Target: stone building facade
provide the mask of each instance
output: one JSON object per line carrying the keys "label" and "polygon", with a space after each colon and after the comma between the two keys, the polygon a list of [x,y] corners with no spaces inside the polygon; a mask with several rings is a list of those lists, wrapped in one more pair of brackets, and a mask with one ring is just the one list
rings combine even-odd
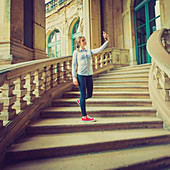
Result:
{"label": "stone building facade", "polygon": [[23,62],[43,58],[47,58],[45,47],[45,11],[44,13],[45,7],[45,0],[8,0],[1,0],[0,3],[0,59],[0,65],[5,65]]}
{"label": "stone building facade", "polygon": [[[59,1],[49,1],[46,5],[46,35],[47,53],[49,57],[57,57],[71,55],[73,50],[73,29],[75,30],[74,32],[75,34],[80,33],[80,27],[75,27],[81,25],[83,29],[83,5],[82,1],[66,0],[68,1],[65,1],[60,4],[58,3]],[[56,6],[51,9],[50,8],[52,4],[51,3],[55,4],[54,3],[56,2]],[[56,36],[57,40],[53,40],[55,39],[55,33],[57,34]],[[83,35],[83,30],[82,31],[81,29],[81,31]]]}
{"label": "stone building facade", "polygon": [[[73,29],[77,21],[79,21],[79,26],[78,31],[85,36],[87,40],[87,48],[96,48],[100,46],[104,41],[102,37],[102,31],[105,30],[109,34],[111,41],[108,47],[113,47],[121,49],[130,49],[130,65],[149,63],[151,62],[151,58],[147,52],[146,45],[147,40],[154,31],[161,28],[170,28],[170,13],[168,13],[168,9],[170,6],[170,0],[64,0],[53,0],[48,2],[49,7],[50,9],[50,3],[55,1],[57,4],[48,11],[46,7],[46,36],[47,52],[49,56],[48,46],[49,42],[49,37],[53,31],[59,31],[61,38],[60,44],[61,48],[61,52],[57,55],[53,55],[53,57],[71,55],[74,49],[73,34]],[[47,8],[47,2],[46,5]]]}

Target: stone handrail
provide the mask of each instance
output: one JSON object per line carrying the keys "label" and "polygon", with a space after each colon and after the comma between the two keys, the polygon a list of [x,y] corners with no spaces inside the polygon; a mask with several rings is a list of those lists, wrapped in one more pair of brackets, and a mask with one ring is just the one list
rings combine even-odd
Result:
{"label": "stone handrail", "polygon": [[149,76],[149,88],[150,94],[153,104],[153,105],[157,111],[158,116],[159,116],[164,120],[164,124],[166,128],[170,129],[170,56],[169,52],[170,44],[170,31],[166,29],[160,29],[162,30],[155,31],[150,37],[147,43],[147,49],[149,53],[152,58],[152,65]]}
{"label": "stone handrail", "polygon": [[24,109],[26,106],[31,104],[35,99],[40,97],[44,93],[58,84],[60,84],[70,79],[71,79],[71,60],[72,60],[71,56],[69,57],[65,57],[57,59],[46,59],[33,61],[19,64],[12,65],[7,67],[3,67],[0,72],[1,72],[0,77],[3,77],[3,83],[1,80],[0,95],[0,102],[5,104],[4,105],[3,110],[1,113],[0,118],[3,120],[9,120]]}
{"label": "stone handrail", "polygon": [[[8,66],[4,66],[0,68],[0,103],[3,103],[3,109],[0,113],[0,120],[8,121],[13,119],[17,115],[25,110],[29,105],[33,104],[36,99],[40,99],[44,94],[50,90],[55,89],[59,89],[64,83],[66,84],[70,82],[72,83],[71,66],[72,68],[72,56],[67,56],[69,57],[65,57],[50,59],[44,59],[27,62],[12,65]],[[104,71],[117,67],[124,66],[128,65],[129,57],[129,50],[124,50],[112,48],[109,48],[99,53],[92,56],[93,67],[94,75]]]}

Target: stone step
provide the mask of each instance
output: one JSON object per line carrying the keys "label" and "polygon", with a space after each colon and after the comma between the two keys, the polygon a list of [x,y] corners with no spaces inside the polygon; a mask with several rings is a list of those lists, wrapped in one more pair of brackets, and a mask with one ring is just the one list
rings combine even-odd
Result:
{"label": "stone step", "polygon": [[151,63],[145,63],[147,64],[143,64],[130,66],[118,67],[114,69],[118,70],[129,69],[135,69],[135,68],[139,69],[151,67]]}
{"label": "stone step", "polygon": [[158,169],[158,167],[163,170],[164,169],[168,170],[170,165],[170,151],[169,153],[170,144],[163,145],[147,146],[131,148],[123,150],[117,150],[97,153],[87,154],[70,157],[54,158],[42,159],[30,161],[21,162],[10,165],[9,164],[3,169],[6,170],[23,170],[23,166],[25,170],[48,170],[46,169],[52,170],[58,168],[56,169],[78,170],[84,169],[88,170],[93,169],[91,170],[108,169],[124,169],[131,170],[129,169],[138,170]]}
{"label": "stone step", "polygon": [[[91,98],[87,100],[86,101],[86,106],[98,106],[104,108],[110,106],[114,106],[118,107],[127,106],[136,107],[138,106],[149,107],[147,106],[151,107],[152,105],[152,101],[149,99],[115,99],[109,98],[111,99],[101,98]],[[79,106],[76,101],[77,101],[78,97],[77,99],[73,98],[67,98],[69,99],[64,98],[62,99],[56,99],[52,101],[52,106],[57,107],[55,106],[71,107],[75,106],[75,107]]]}
{"label": "stone step", "polygon": [[165,144],[170,143],[170,132],[163,129],[136,129],[134,130],[125,130],[109,131],[87,132],[68,133],[64,134],[51,134],[39,135],[28,137],[21,139],[15,144],[9,150],[6,155],[8,162],[13,161],[21,161],[25,160],[34,159],[54,157],[60,157],[64,156],[98,152],[113,150],[129,148],[142,146],[146,146],[160,144]]}
{"label": "stone step", "polygon": [[142,70],[144,71],[138,70],[132,71],[130,72],[125,70],[123,71],[118,72],[120,71],[111,71],[106,73],[108,74],[104,73],[100,74],[101,78],[102,77],[107,75],[107,77],[114,76],[120,76],[118,75],[122,76],[126,76],[124,75],[129,76],[136,76],[149,75],[149,70]]}
{"label": "stone step", "polygon": [[105,80],[101,79],[101,80],[94,81],[93,84],[96,85],[103,85],[101,84],[108,85],[148,85],[148,80],[108,80],[110,79]]}
{"label": "stone step", "polygon": [[116,76],[118,75],[114,76],[107,76],[107,73],[106,76],[100,77],[95,77],[94,76],[93,81],[104,80],[142,80],[147,81],[149,76],[150,75],[146,75],[134,76]]}
{"label": "stone step", "polygon": [[139,65],[133,66],[121,67],[114,69],[115,72],[120,71],[125,71],[125,70],[129,72],[131,71],[140,70],[149,70],[151,68],[151,64],[147,65]]}
{"label": "stone step", "polygon": [[[140,91],[144,92],[148,92],[148,85],[107,85],[101,84],[103,85],[94,85],[93,88],[94,93],[96,91],[130,91],[137,92],[139,91],[142,92]],[[78,86],[74,86],[73,89],[73,91],[79,91],[79,90]]]}
{"label": "stone step", "polygon": [[[114,91],[94,91],[93,94],[93,98],[97,98],[101,97],[108,98],[134,98],[146,99],[150,98],[149,93],[150,92],[138,92],[128,91],[130,92],[126,91],[128,92],[124,91],[120,92],[118,91],[112,92]],[[65,92],[63,95],[64,98],[76,98],[80,97],[80,92],[76,91],[72,91],[68,92]]]}
{"label": "stone step", "polygon": [[160,118],[154,117],[110,117],[104,118],[98,117],[96,121],[97,122],[83,122],[82,123],[81,118],[56,118],[40,119],[33,122],[28,126],[26,130],[28,136],[29,135],[45,134],[62,133],[85,132],[96,131],[121,130],[126,129],[153,128],[162,128],[163,126],[163,122]]}
{"label": "stone step", "polygon": [[[88,114],[95,117],[105,117],[130,116],[152,116],[154,117],[156,113],[155,109],[153,109],[153,107],[115,107],[94,107],[90,106],[86,108],[87,114]],[[64,107],[50,107],[46,109],[45,108],[42,112],[41,110],[41,116],[44,118],[53,118],[51,117],[61,118],[80,117],[81,117],[81,112],[80,107],[68,107],[70,108]]]}

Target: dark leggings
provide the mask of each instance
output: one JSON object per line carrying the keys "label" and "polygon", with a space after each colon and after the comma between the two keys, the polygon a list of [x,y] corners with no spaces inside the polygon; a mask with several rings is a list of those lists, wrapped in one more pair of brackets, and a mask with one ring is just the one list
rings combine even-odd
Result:
{"label": "dark leggings", "polygon": [[86,105],[85,100],[92,97],[93,89],[93,77],[92,75],[88,76],[77,75],[77,79],[79,84],[80,96],[80,104],[82,115],[82,116],[86,116],[87,115],[86,112]]}

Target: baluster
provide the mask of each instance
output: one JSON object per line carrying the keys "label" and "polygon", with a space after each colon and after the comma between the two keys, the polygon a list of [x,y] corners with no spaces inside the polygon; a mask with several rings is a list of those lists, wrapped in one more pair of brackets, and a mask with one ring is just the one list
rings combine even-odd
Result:
{"label": "baluster", "polygon": [[101,56],[100,53],[97,57],[97,69],[101,68],[100,67],[100,64]]}
{"label": "baluster", "polygon": [[64,75],[63,73],[64,81],[65,83],[68,79],[67,74],[67,65],[65,60],[63,63],[63,69]]}
{"label": "baluster", "polygon": [[45,67],[41,69],[43,70],[39,70],[41,81],[39,82],[42,82],[41,86],[41,90],[43,91],[44,94],[46,87],[46,81],[45,76],[46,72],[46,68]]}
{"label": "baluster", "polygon": [[39,97],[44,93],[44,91],[42,88],[43,84],[42,74],[42,70],[37,70],[36,72],[35,70],[34,77],[35,77],[34,82],[36,85],[36,87],[34,93],[37,99]]}
{"label": "baluster", "polygon": [[153,80],[156,80],[156,65],[154,61],[152,59],[152,65],[153,65],[152,69],[153,75]]}
{"label": "baluster", "polygon": [[59,85],[61,80],[60,75],[60,71],[61,73],[60,68],[60,63],[57,63],[57,82]]}
{"label": "baluster", "polygon": [[61,83],[65,82],[64,81],[64,63],[65,62],[61,63],[60,68],[61,66],[61,74],[60,72],[61,79]]}
{"label": "baluster", "polygon": [[67,74],[67,80],[70,80],[71,79],[71,75],[70,72],[71,74],[70,70],[71,72],[70,61],[68,61],[66,62]]}
{"label": "baluster", "polygon": [[[44,90],[44,92],[48,90],[50,88],[48,87],[52,85],[50,83],[52,82],[50,81],[49,83],[49,78],[48,78],[50,74],[51,74],[49,70],[49,66],[47,67],[48,66],[44,67],[44,69],[42,71],[42,79],[43,81],[42,86],[42,90]],[[51,76],[50,79],[51,80]]]}
{"label": "baluster", "polygon": [[50,81],[51,83],[50,84],[52,89],[54,87],[54,83],[53,78],[54,80],[53,75],[54,77],[53,70],[53,63],[50,67],[50,74],[51,80]]}
{"label": "baluster", "polygon": [[106,55],[107,54],[103,53],[103,68],[105,66],[106,62],[105,63],[106,59],[105,61],[106,57]]}
{"label": "baluster", "polygon": [[170,79],[166,73],[162,71],[162,75],[160,79],[159,80],[160,85],[162,89],[161,88],[161,93],[165,101],[169,101],[170,100],[170,96],[169,92],[170,88]]}
{"label": "baluster", "polygon": [[109,64],[113,64],[113,60],[112,53],[110,50],[109,55]]}
{"label": "baluster", "polygon": [[70,75],[71,77],[70,72],[70,61],[66,61],[66,72],[67,80],[70,80]]}
{"label": "baluster", "polygon": [[72,59],[68,61],[70,62],[68,63],[69,65],[69,78],[72,79]]}
{"label": "baluster", "polygon": [[25,78],[26,82],[24,87],[27,88],[27,94],[26,94],[24,99],[26,99],[27,103],[27,105],[31,104],[34,100],[36,97],[34,93],[35,87],[36,89],[36,84],[34,82],[34,72],[31,72],[27,74]]}
{"label": "baluster", "polygon": [[24,99],[24,98],[27,93],[27,89],[25,87],[24,89],[25,81],[25,80],[23,76],[17,77],[17,79],[18,80],[14,81],[15,86],[15,90],[13,92],[17,97],[15,104],[13,106],[13,108],[17,109],[16,110],[17,115],[20,111],[24,109],[24,108],[27,104],[27,103]]}
{"label": "baluster", "polygon": [[98,68],[98,55],[96,55],[95,58],[95,70],[99,69]]}
{"label": "baluster", "polygon": [[62,83],[63,79],[62,81],[62,75],[63,75],[62,71],[62,67],[61,63],[57,63],[57,82],[58,84]]}
{"label": "baluster", "polygon": [[57,75],[58,77],[57,70],[57,65],[55,64],[53,65],[52,65],[51,69],[52,75],[52,79],[51,80],[53,84],[53,87],[57,85],[58,84],[57,81]]}
{"label": "baluster", "polygon": [[107,67],[108,63],[108,52],[106,52],[105,55],[105,64]]}
{"label": "baluster", "polygon": [[95,67],[95,59],[96,55],[93,55],[91,61],[92,59],[92,66],[94,72],[96,68]]}
{"label": "baluster", "polygon": [[51,89],[51,84],[52,80],[51,77],[52,71],[51,64],[50,66],[46,66],[46,67],[45,71],[46,69],[45,74],[45,80],[46,84],[45,89],[46,91],[50,89]]}
{"label": "baluster", "polygon": [[103,66],[104,62],[103,64],[104,60],[104,53],[101,54],[100,63],[100,67],[104,67]]}
{"label": "baluster", "polygon": [[3,109],[1,113],[0,118],[2,120],[8,121],[9,120],[14,116],[15,116],[16,112],[16,110],[12,108],[14,104],[16,101],[16,95],[13,94],[13,90],[15,89],[15,85],[14,85],[13,81],[15,81],[15,79],[11,80],[9,80],[4,82],[4,83],[0,88],[1,93],[0,94],[0,103],[3,103]]}
{"label": "baluster", "polygon": [[50,9],[50,4],[48,4],[47,7],[47,11],[51,10]]}
{"label": "baluster", "polygon": [[52,0],[49,5],[49,9],[52,10]]}
{"label": "baluster", "polygon": [[156,66],[155,73],[156,83],[157,89],[160,89],[161,87],[159,81],[160,77],[161,79],[161,75],[160,71],[161,71],[158,66]]}

